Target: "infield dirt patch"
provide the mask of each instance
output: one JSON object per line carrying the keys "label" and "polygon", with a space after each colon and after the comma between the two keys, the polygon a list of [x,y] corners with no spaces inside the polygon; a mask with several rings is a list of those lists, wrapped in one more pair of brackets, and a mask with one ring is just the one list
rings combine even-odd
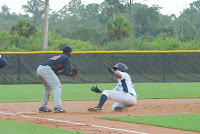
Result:
{"label": "infield dirt patch", "polygon": [[[125,132],[117,130],[112,130],[104,128],[100,128],[96,127],[90,125],[94,125],[107,127],[127,130],[140,132],[152,134],[198,134],[200,133],[190,131],[186,131],[166,128],[140,124],[123,122],[100,119],[100,117],[105,116],[140,116],[163,115],[187,114],[194,113],[200,113],[200,99],[154,99],[138,100],[137,105],[129,108],[128,111],[116,112],[111,111],[111,106],[114,102],[110,100],[107,101],[104,106],[102,111],[98,112],[88,112],[87,108],[93,107],[97,105],[99,101],[67,101],[63,102],[62,107],[67,110],[67,113],[39,113],[38,109],[40,105],[40,102],[35,102],[13,103],[0,103],[0,112],[17,114],[15,113],[30,113],[37,113],[28,115],[34,117],[46,118],[73,122],[87,124],[91,124],[89,125],[80,125],[71,123],[67,123],[52,121],[43,120],[39,119],[27,118],[20,116],[22,114],[12,115],[14,116],[8,115],[0,114],[0,119],[13,120],[21,122],[25,122],[53,127],[75,131],[92,134],[127,134],[131,132]],[[53,108],[53,102],[50,102],[48,105],[49,108]]]}

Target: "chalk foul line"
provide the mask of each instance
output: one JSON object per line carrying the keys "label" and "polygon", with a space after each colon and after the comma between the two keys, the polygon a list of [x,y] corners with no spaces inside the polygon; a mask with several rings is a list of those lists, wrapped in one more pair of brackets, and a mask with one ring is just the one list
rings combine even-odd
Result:
{"label": "chalk foul line", "polygon": [[107,129],[112,130],[125,132],[139,134],[149,134],[147,133],[140,132],[128,130],[115,128],[102,126],[95,125],[82,123],[73,122],[69,121],[59,120],[47,118],[34,117],[25,115],[19,115],[10,113],[0,112],[0,114],[14,116],[20,116],[26,118],[32,119],[36,119],[50,121],[57,122],[66,123],[78,125],[85,126],[89,126],[99,128]]}

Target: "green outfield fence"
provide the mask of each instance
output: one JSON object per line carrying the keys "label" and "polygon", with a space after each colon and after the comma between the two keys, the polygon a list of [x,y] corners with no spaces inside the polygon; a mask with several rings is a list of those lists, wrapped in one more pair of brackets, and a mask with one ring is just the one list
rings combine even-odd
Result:
{"label": "green outfield fence", "polygon": [[[128,72],[131,76],[134,82],[200,82],[200,50],[195,50],[193,51],[86,51],[82,52],[74,51],[71,60],[71,67],[79,67],[80,71],[78,78],[75,80],[68,77],[63,76],[59,76],[62,83],[109,83],[116,82],[116,78],[111,75],[106,68],[111,67],[117,63],[124,63],[129,67]],[[0,52],[8,61],[8,65],[4,68],[0,70],[0,84],[36,84],[40,82],[36,75],[36,70],[39,65],[53,56],[61,53],[61,51],[38,51],[36,52]]]}

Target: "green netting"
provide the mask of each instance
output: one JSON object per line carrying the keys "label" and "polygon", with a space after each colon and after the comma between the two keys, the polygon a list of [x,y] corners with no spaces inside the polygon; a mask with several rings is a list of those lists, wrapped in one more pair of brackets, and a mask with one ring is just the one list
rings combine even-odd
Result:
{"label": "green netting", "polygon": [[[128,72],[131,76],[134,82],[200,82],[200,53],[94,53],[92,54],[73,54],[71,60],[72,64],[70,65],[73,67],[78,67],[80,70],[79,77],[75,80],[65,76],[59,76],[62,83],[107,83],[116,82],[116,78],[111,75],[106,69],[118,63],[124,63],[129,67]],[[8,65],[4,68],[0,70],[0,84],[35,84],[40,82],[36,75],[36,71],[38,66],[45,61],[51,57],[58,54],[50,53],[52,54],[5,54],[4,57],[8,60]]]}

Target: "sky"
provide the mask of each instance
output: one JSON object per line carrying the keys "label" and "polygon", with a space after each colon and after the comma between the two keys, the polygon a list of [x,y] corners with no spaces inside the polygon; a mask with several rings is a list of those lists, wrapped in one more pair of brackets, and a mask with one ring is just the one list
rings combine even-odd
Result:
{"label": "sky", "polygon": [[[190,3],[191,3],[198,0],[134,0],[134,3],[148,4],[146,5],[150,6],[154,5],[158,5],[163,8],[160,11],[162,14],[167,15],[175,14],[178,17],[183,10],[184,9],[188,8]],[[1,8],[4,4],[7,5],[10,9],[11,7],[10,12],[21,13],[23,14],[24,13],[22,9],[22,5],[26,5],[28,0],[0,0],[0,6]],[[64,5],[68,4],[70,0],[49,0],[50,7],[53,11],[57,11],[61,9]],[[82,3],[86,5],[92,3],[97,3],[99,4],[103,2],[105,0],[82,0]]]}

